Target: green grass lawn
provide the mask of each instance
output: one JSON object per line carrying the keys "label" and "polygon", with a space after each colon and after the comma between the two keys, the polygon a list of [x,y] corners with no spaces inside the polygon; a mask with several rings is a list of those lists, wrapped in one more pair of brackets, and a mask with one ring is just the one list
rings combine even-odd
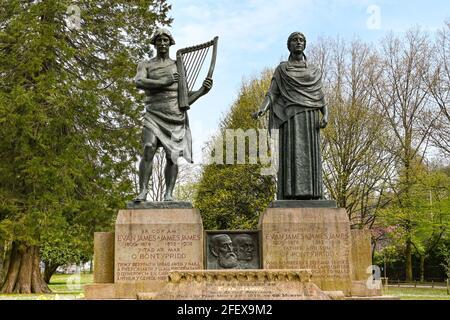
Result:
{"label": "green grass lawn", "polygon": [[72,275],[60,274],[56,274],[52,276],[49,286],[53,293],[49,294],[0,294],[0,300],[70,300],[83,299],[84,297],[83,286],[93,282],[93,274],[76,274]]}
{"label": "green grass lawn", "polygon": [[386,291],[386,289],[382,290],[384,295],[390,295],[399,296],[403,300],[450,300],[450,295],[447,294],[447,290],[444,288],[425,288],[403,287],[389,287]]}

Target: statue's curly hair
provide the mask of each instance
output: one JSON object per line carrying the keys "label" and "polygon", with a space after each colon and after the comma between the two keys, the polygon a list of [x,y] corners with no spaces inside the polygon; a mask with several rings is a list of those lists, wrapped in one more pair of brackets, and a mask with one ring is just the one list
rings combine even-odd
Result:
{"label": "statue's curly hair", "polygon": [[156,45],[156,41],[159,36],[164,35],[168,36],[170,40],[170,45],[174,45],[175,43],[175,41],[171,33],[168,29],[162,28],[158,28],[155,32],[150,41],[150,42],[152,45]]}

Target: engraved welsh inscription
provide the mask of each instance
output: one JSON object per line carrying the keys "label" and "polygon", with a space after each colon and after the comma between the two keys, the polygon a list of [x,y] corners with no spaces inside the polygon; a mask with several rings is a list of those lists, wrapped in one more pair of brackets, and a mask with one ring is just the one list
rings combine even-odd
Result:
{"label": "engraved welsh inscription", "polygon": [[265,261],[265,267],[269,269],[278,268],[298,268],[311,269],[315,277],[319,277],[324,280],[329,279],[347,279],[350,272],[349,262],[346,245],[350,241],[348,232],[334,232],[328,233],[323,229],[318,229],[315,224],[304,224],[302,227],[297,226],[295,231],[287,229],[282,231],[278,230],[273,230],[266,233],[263,240],[270,244],[271,253]]}
{"label": "engraved welsh inscription", "polygon": [[116,252],[115,277],[116,281],[139,281],[166,280],[170,270],[196,270],[203,269],[200,248],[202,248],[201,237],[202,231],[181,225],[141,225],[137,225],[133,225],[131,229],[126,227],[116,229]]}

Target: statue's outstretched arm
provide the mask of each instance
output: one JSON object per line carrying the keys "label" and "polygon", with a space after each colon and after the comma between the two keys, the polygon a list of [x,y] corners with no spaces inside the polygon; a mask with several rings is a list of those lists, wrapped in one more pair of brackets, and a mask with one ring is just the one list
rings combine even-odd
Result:
{"label": "statue's outstretched arm", "polygon": [[253,113],[252,116],[255,119],[257,119],[263,116],[270,108],[272,102],[270,97],[268,93],[264,98],[263,102],[258,111]]}
{"label": "statue's outstretched arm", "polygon": [[252,116],[255,120],[261,117],[272,107],[273,103],[277,100],[280,93],[277,85],[273,78],[272,80],[269,89],[258,111],[253,113],[252,112]]}

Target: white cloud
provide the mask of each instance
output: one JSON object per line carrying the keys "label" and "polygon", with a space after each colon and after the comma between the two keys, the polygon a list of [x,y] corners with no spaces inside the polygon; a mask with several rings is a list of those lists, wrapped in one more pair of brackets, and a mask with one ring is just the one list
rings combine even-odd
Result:
{"label": "white cloud", "polygon": [[194,1],[176,1],[173,5],[175,14],[174,28],[176,36],[181,39],[180,46],[207,41],[214,35],[219,35],[225,44],[222,49],[227,53],[240,50],[255,52],[263,50],[272,44],[274,40],[279,37],[283,30],[287,21],[306,19],[306,11],[313,2],[309,0],[298,1],[292,0],[268,0],[258,1],[243,1],[239,4],[230,4],[231,1],[202,2],[202,4],[194,4]]}

